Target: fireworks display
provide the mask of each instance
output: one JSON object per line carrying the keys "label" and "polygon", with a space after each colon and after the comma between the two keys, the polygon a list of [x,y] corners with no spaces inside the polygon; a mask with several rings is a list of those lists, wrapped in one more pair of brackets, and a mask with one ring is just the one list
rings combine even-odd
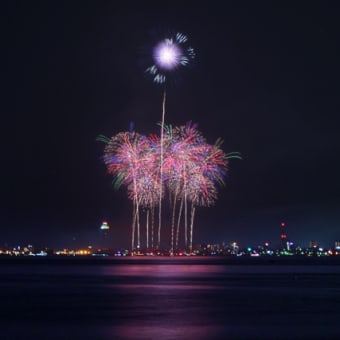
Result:
{"label": "fireworks display", "polygon": [[162,109],[162,118],[160,136],[155,135],[145,136],[135,132],[130,127],[130,132],[121,132],[110,138],[99,136],[97,139],[106,143],[103,159],[109,174],[113,175],[115,189],[124,186],[127,190],[127,194],[133,205],[131,236],[131,250],[141,249],[141,223],[143,215],[146,215],[146,249],[150,248],[149,240],[151,239],[151,248],[155,247],[154,240],[155,210],[158,209],[158,224],[157,247],[161,247],[162,207],[164,200],[167,211],[166,225],[170,231],[171,237],[169,244],[171,254],[180,248],[180,234],[184,236],[183,244],[186,250],[192,252],[194,218],[197,207],[209,207],[216,202],[218,194],[218,186],[224,185],[224,177],[227,171],[228,159],[241,157],[237,152],[228,154],[224,153],[221,148],[222,141],[218,140],[214,145],[209,145],[196,125],[189,122],[185,125],[173,128],[165,123],[166,93],[165,85],[171,72],[181,66],[187,66],[195,56],[193,48],[189,46],[187,36],[181,33],[177,33],[157,43],[153,51],[153,65],[147,68],[146,72],[152,76],[154,82],[164,86]]}
{"label": "fireworks display", "polygon": [[[128,197],[133,203],[132,230],[132,249],[136,249],[135,238],[137,234],[137,248],[141,247],[140,234],[141,214],[147,212],[147,216],[152,215],[151,241],[153,240],[154,209],[159,205],[159,189],[163,188],[162,201],[167,197],[171,224],[167,223],[171,231],[171,238],[170,247],[172,252],[178,247],[180,227],[184,226],[184,243],[186,248],[192,250],[193,224],[196,207],[213,205],[217,199],[218,187],[224,184],[224,177],[226,173],[229,158],[240,158],[238,153],[225,154],[221,147],[220,139],[213,145],[209,145],[196,126],[190,122],[185,125],[173,128],[169,126],[164,128],[163,155],[163,176],[159,176],[160,168],[160,156],[161,142],[159,137],[154,135],[144,136],[135,132],[121,132],[110,138],[100,136],[98,139],[106,143],[104,150],[103,160],[107,168],[108,173],[114,176],[114,181],[116,189],[122,186],[126,187]],[[147,218],[146,239],[149,240],[149,218]],[[152,241],[151,247],[155,246]]]}

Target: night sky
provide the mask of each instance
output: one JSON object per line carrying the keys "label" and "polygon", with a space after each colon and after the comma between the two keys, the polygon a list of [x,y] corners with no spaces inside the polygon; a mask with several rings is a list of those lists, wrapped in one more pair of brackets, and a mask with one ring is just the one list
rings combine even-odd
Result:
{"label": "night sky", "polygon": [[158,133],[161,119],[162,87],[153,83],[145,73],[154,43],[171,31],[178,31],[187,35],[197,54],[193,64],[176,72],[168,88],[166,124],[181,125],[192,120],[212,145],[218,137],[224,139],[224,152],[240,151],[243,160],[231,160],[225,187],[220,190],[219,199],[214,207],[197,209],[193,243],[227,242],[238,241],[241,246],[262,244],[267,241],[275,245],[279,243],[280,221],[286,221],[288,238],[305,247],[310,240],[317,240],[321,246],[328,247],[340,240],[340,191],[339,82],[340,78],[339,3],[326,1],[294,2],[230,1],[226,2],[166,1],[123,2],[111,1],[2,1],[1,6],[1,172],[0,245],[30,243],[55,247],[97,244],[101,222],[106,219],[111,227],[111,242],[114,247],[129,247],[130,243],[132,205],[123,189],[116,192],[101,160],[104,144],[95,140],[99,134],[110,136],[129,129],[130,121],[141,134]]}

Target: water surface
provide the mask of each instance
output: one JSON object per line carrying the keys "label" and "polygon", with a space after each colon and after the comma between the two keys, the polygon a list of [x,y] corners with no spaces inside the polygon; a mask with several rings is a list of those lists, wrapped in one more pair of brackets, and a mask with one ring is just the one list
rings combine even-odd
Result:
{"label": "water surface", "polygon": [[21,261],[0,263],[0,319],[1,339],[88,339],[272,339],[339,338],[338,321],[340,317],[340,269],[339,265],[267,264],[231,264],[221,260],[189,259],[184,260],[131,258],[127,260],[66,261]]}

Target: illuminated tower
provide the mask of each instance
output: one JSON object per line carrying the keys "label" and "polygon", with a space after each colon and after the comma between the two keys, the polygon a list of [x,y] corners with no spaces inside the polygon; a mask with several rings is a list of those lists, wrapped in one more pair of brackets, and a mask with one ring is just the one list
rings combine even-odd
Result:
{"label": "illuminated tower", "polygon": [[286,224],[285,222],[281,222],[281,231],[280,235],[281,243],[283,249],[286,249],[287,245],[287,237],[285,229],[286,228]]}
{"label": "illuminated tower", "polygon": [[107,222],[105,221],[104,220],[100,228],[101,236],[102,234],[103,238],[107,238],[108,236],[108,235],[110,228]]}

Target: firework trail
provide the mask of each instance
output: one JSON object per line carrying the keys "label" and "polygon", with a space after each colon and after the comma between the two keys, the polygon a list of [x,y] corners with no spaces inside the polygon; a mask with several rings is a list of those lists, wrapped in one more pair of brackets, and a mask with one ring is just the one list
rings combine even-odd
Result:
{"label": "firework trail", "polygon": [[[180,66],[187,66],[191,60],[195,58],[195,53],[193,48],[187,45],[188,39],[186,35],[178,32],[173,36],[168,37],[159,42],[153,50],[153,65],[147,68],[146,72],[152,76],[155,83],[161,84],[165,85],[170,73]],[[158,246],[160,246],[160,235],[162,223],[162,216],[163,176],[163,155],[164,129],[166,105],[166,88],[164,87],[162,106],[161,140],[160,147],[160,176],[159,199],[159,216],[158,239]]]}
{"label": "firework trail", "polygon": [[[176,183],[177,192],[180,192],[180,197],[181,203],[178,217],[180,220],[182,211],[184,204],[184,235],[185,249],[188,245],[188,195],[190,187],[190,182],[193,180],[192,173],[196,163],[200,161],[197,152],[200,145],[205,143],[205,140],[202,135],[197,129],[197,125],[189,122],[186,125],[175,128],[173,132],[173,153],[175,160],[172,165],[172,172],[174,176],[171,180],[170,191],[173,187],[172,183]],[[178,221],[177,234],[179,231],[179,223]],[[178,239],[177,235],[176,239]],[[173,247],[173,240],[172,245]]]}

